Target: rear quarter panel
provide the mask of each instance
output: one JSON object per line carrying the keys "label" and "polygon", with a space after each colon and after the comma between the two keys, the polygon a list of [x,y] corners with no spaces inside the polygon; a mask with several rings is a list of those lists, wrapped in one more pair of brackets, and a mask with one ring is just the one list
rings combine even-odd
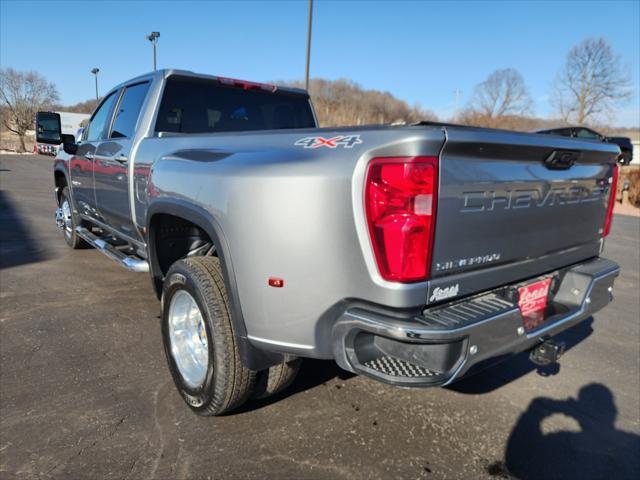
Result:
{"label": "rear quarter panel", "polygon": [[[143,227],[148,206],[161,198],[179,198],[205,210],[220,224],[229,247],[242,311],[250,340],[263,346],[319,357],[331,357],[327,339],[334,318],[329,312],[346,299],[354,298],[398,308],[417,307],[425,303],[426,282],[407,285],[388,284],[378,281],[372,275],[367,233],[362,224],[363,173],[369,159],[375,156],[410,155],[438,155],[444,139],[442,128],[413,129],[313,130],[184,136],[146,139],[140,144],[135,167],[149,171],[149,184],[136,186],[136,222]],[[360,135],[362,143],[349,148],[305,148],[294,144],[300,139],[314,134],[329,138],[349,133]],[[267,280],[272,276],[284,279],[284,288],[269,288]]]}

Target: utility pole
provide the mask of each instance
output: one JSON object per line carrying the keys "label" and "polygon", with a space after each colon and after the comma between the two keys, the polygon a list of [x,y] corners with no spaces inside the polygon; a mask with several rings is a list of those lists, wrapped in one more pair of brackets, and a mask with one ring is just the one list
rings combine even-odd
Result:
{"label": "utility pole", "polygon": [[453,121],[456,122],[457,120],[458,113],[459,97],[461,93],[462,93],[460,89],[455,89],[453,92],[455,96],[454,107]]}
{"label": "utility pole", "polygon": [[160,32],[155,31],[145,37],[148,40],[152,43],[153,47],[153,66],[154,72],[156,69],[156,47],[158,39],[160,35]]}
{"label": "utility pole", "polygon": [[311,38],[312,32],[312,27],[313,5],[313,0],[308,0],[308,24],[307,39],[306,62],[305,84],[305,88],[308,92],[309,86],[309,81],[310,59]]}
{"label": "utility pole", "polygon": [[99,68],[93,68],[91,71],[92,75],[93,73],[95,77],[95,88],[96,102],[97,104],[99,100],[98,85],[98,78]]}

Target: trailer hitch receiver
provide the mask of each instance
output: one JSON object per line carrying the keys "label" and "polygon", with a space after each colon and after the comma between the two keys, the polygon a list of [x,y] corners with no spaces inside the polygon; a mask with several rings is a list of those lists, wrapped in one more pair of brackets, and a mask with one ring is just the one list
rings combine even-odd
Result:
{"label": "trailer hitch receiver", "polygon": [[535,364],[539,366],[547,366],[554,363],[557,363],[565,350],[565,342],[561,342],[553,340],[548,340],[533,348],[530,353],[530,360]]}

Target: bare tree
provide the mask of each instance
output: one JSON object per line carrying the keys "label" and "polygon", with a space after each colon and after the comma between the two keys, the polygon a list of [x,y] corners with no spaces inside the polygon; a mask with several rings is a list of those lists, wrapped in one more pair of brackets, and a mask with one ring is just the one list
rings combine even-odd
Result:
{"label": "bare tree", "polygon": [[597,39],[587,39],[572,48],[567,55],[566,62],[556,81],[556,89],[553,100],[558,111],[565,121],[580,124],[584,124],[603,114],[610,114],[615,106],[620,102],[629,99],[631,95],[628,72],[622,67],[620,57],[615,55],[611,46],[607,40],[603,38]]}
{"label": "bare tree", "polygon": [[27,131],[33,129],[37,111],[48,107],[58,100],[58,93],[54,84],[48,81],[37,72],[20,72],[10,68],[0,69],[0,100],[4,105],[2,120],[5,127],[19,137],[21,150],[26,151],[25,141],[24,137]]}
{"label": "bare tree", "polygon": [[532,103],[522,76],[517,70],[508,68],[494,71],[486,80],[476,86],[468,110],[470,110],[479,116],[483,116],[489,119],[494,119],[509,115],[523,115],[530,112]]}

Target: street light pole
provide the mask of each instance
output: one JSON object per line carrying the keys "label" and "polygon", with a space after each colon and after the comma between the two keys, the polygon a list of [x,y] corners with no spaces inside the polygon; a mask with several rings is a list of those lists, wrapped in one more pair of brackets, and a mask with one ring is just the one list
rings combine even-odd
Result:
{"label": "street light pole", "polygon": [[98,78],[99,68],[93,68],[91,71],[92,75],[93,73],[95,77],[95,88],[96,102],[97,104],[99,99],[98,86]]}
{"label": "street light pole", "polygon": [[157,41],[160,35],[160,32],[155,31],[145,37],[148,40],[152,43],[153,47],[153,66],[154,72],[156,69],[156,49]]}
{"label": "street light pole", "polygon": [[305,88],[308,92],[309,86],[309,80],[310,58],[311,39],[312,29],[313,3],[313,0],[309,0],[308,5],[308,23],[307,40],[306,63],[305,84]]}
{"label": "street light pole", "polygon": [[462,93],[460,89],[456,89],[453,91],[455,98],[453,119],[454,123],[457,121],[458,113],[459,97],[461,93]]}

